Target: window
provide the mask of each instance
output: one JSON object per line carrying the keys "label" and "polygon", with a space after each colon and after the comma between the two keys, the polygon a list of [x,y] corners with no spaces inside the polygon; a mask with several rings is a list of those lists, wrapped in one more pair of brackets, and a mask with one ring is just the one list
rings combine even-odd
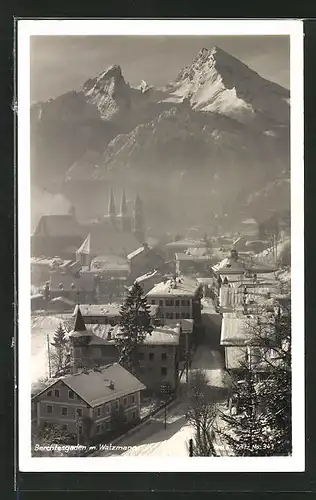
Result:
{"label": "window", "polygon": [[73,400],[75,397],[75,395],[73,391],[71,390],[69,390],[68,393],[68,398]]}
{"label": "window", "polygon": [[119,408],[119,401],[117,401],[119,400],[115,401],[115,406],[117,411]]}
{"label": "window", "polygon": [[52,391],[51,390],[47,392],[47,397],[51,397],[52,395]]}
{"label": "window", "polygon": [[167,368],[165,367],[161,367],[161,375],[165,375],[163,376],[167,375]]}
{"label": "window", "polygon": [[178,313],[175,313],[176,320],[177,319],[181,318],[180,317],[180,313],[176,312]]}
{"label": "window", "polygon": [[60,397],[60,392],[57,388],[54,392],[55,397],[58,398]]}
{"label": "window", "polygon": [[169,319],[173,319],[174,316],[173,313],[166,313],[166,318]]}
{"label": "window", "polygon": [[110,413],[109,405],[105,405],[104,409],[105,413],[106,414]]}
{"label": "window", "polygon": [[128,421],[128,417],[127,413],[125,413],[124,418],[124,422],[127,423]]}
{"label": "window", "polygon": [[159,306],[163,306],[164,305],[164,301],[163,300],[159,300]]}
{"label": "window", "polygon": [[187,313],[183,313],[182,311],[181,316],[181,318],[184,318],[182,319],[186,318]]}
{"label": "window", "polygon": [[68,431],[68,425],[67,424],[63,424],[61,428],[62,428],[63,431]]}
{"label": "window", "polygon": [[53,406],[51,405],[46,405],[46,412],[51,414],[52,412],[53,414]]}
{"label": "window", "polygon": [[100,434],[101,432],[101,425],[97,425],[96,430],[97,434]]}
{"label": "window", "polygon": [[123,401],[123,404],[126,408],[127,404],[127,397],[125,397]]}
{"label": "window", "polygon": [[76,411],[78,417],[82,417],[83,413],[82,409],[78,408]]}
{"label": "window", "polygon": [[142,360],[144,359],[144,354],[145,353],[141,352],[139,354],[139,359]]}
{"label": "window", "polygon": [[154,360],[154,353],[150,352],[152,353],[149,353],[149,360],[152,361]]}
{"label": "window", "polygon": [[66,416],[68,415],[68,408],[66,407],[61,407],[61,415]]}
{"label": "window", "polygon": [[104,426],[105,428],[105,430],[110,430],[110,422],[105,422]]}
{"label": "window", "polygon": [[180,303],[180,301],[179,300],[175,300],[175,306],[179,307]]}
{"label": "window", "polygon": [[136,403],[135,402],[135,395],[132,395],[132,404]]}
{"label": "window", "polygon": [[155,305],[156,302],[155,299],[152,299],[151,302],[152,305]]}
{"label": "window", "polygon": [[136,411],[133,411],[132,414],[133,421],[134,420],[136,419]]}
{"label": "window", "polygon": [[163,352],[162,354],[161,352],[161,358],[162,360],[166,360],[167,358],[167,353]]}
{"label": "window", "polygon": [[101,414],[101,409],[99,406],[97,409],[97,416],[99,417]]}
{"label": "window", "polygon": [[166,306],[173,306],[174,304],[174,300],[172,299],[167,299],[166,302]]}

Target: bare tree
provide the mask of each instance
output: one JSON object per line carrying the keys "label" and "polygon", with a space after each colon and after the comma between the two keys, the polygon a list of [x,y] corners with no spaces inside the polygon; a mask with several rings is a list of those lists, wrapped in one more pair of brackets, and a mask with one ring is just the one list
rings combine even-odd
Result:
{"label": "bare tree", "polygon": [[215,432],[214,427],[217,414],[216,406],[211,400],[211,393],[206,374],[203,370],[195,370],[190,376],[188,388],[188,407],[186,416],[187,416],[188,421],[194,429],[193,452],[195,456],[216,456],[217,454],[214,446]]}

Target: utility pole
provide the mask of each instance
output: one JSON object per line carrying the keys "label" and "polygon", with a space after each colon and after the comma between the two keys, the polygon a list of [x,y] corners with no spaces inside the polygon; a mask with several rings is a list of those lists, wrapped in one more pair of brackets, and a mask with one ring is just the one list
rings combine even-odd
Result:
{"label": "utility pole", "polygon": [[51,364],[50,349],[49,334],[47,334],[47,344],[48,360],[49,373],[49,377],[50,379],[52,375],[51,372]]}
{"label": "utility pole", "polygon": [[185,340],[186,364],[186,382],[188,385],[189,377],[189,356],[188,339],[188,333],[186,330],[185,335]]}
{"label": "utility pole", "polygon": [[164,396],[165,401],[164,408],[164,427],[166,431],[167,423],[167,408],[168,396],[170,392],[170,388],[168,384],[166,383],[161,386],[161,392]]}

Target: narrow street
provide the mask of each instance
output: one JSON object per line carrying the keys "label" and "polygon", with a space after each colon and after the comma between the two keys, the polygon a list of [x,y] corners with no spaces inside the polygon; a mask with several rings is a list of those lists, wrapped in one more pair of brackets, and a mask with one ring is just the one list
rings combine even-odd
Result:
{"label": "narrow street", "polygon": [[[188,457],[188,447],[189,439],[193,437],[194,433],[193,429],[187,422],[185,416],[185,402],[183,401],[172,407],[167,413],[167,429],[164,428],[164,412],[160,413],[159,416],[154,416],[148,424],[131,435],[120,441],[117,445],[123,447],[130,446],[131,448],[127,450],[113,450],[100,452],[97,456],[163,456],[184,457]],[[206,335],[203,344],[199,345],[193,355],[190,371],[201,369],[205,370],[210,385],[214,391],[214,401],[225,401],[227,385],[227,381],[224,369],[224,359],[217,338],[211,335]],[[217,442],[219,453],[228,454],[220,440]],[[185,374],[184,372],[181,382],[185,383]]]}

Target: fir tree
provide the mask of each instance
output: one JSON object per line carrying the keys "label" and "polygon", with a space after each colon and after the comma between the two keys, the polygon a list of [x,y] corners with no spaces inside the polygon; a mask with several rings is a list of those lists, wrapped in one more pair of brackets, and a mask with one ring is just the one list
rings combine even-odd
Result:
{"label": "fir tree", "polygon": [[251,327],[252,346],[260,346],[258,358],[241,364],[241,371],[244,380],[232,379],[233,392],[237,405],[237,415],[231,416],[222,414],[222,419],[227,425],[227,432],[223,432],[226,440],[236,455],[245,456],[281,456],[290,455],[292,446],[291,441],[291,319],[290,308],[283,306],[283,314],[279,311],[276,318],[272,319],[270,323],[261,321]]}
{"label": "fir tree", "polygon": [[147,334],[151,334],[153,329],[149,312],[149,308],[146,297],[143,296],[143,289],[136,281],[128,293],[126,298],[120,309],[121,323],[120,333],[116,339],[116,345],[120,354],[119,362],[126,368],[133,373],[137,370],[138,364],[138,346],[143,343]]}
{"label": "fir tree", "polygon": [[273,449],[273,455],[289,455],[292,449],[291,438],[292,431],[291,404],[292,385],[291,374],[291,316],[290,307],[287,307],[283,314],[278,317],[276,325],[276,337],[277,343],[272,347],[273,357],[273,364],[268,358],[269,368],[266,378],[257,385],[258,396],[263,414],[265,415],[270,431],[270,442]]}
{"label": "fir tree", "polygon": [[68,347],[68,341],[65,334],[65,330],[61,322],[56,330],[54,335],[53,342],[50,343],[55,349],[55,354],[57,355],[52,357],[56,359],[56,366],[57,372],[64,369],[66,364],[67,353]]}
{"label": "fir tree", "polygon": [[249,370],[244,375],[244,380],[239,380],[236,384],[234,392],[235,398],[237,402],[237,415],[228,415],[221,412],[221,416],[223,423],[223,428],[220,432],[229,447],[235,456],[251,457],[252,456],[266,456],[273,455],[273,448],[270,442],[270,431],[266,416],[259,411],[258,397],[253,372]]}

